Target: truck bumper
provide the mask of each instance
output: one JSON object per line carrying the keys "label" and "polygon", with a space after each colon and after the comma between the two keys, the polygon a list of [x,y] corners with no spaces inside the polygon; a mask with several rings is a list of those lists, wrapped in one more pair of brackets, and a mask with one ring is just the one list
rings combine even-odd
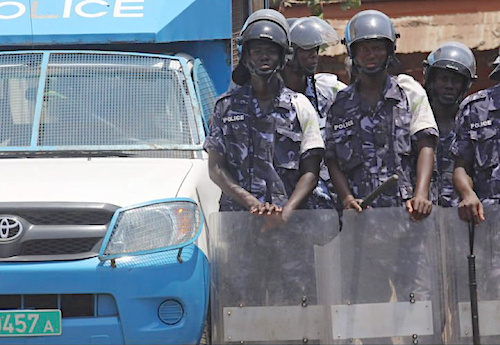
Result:
{"label": "truck bumper", "polygon": [[32,336],[0,336],[0,344],[191,344],[198,343],[202,334],[208,308],[209,290],[209,270],[207,258],[197,246],[189,245],[182,250],[182,263],[177,259],[178,251],[171,251],[117,259],[113,266],[110,261],[102,262],[97,258],[73,261],[45,262],[8,262],[0,263],[0,309],[60,309],[62,313],[61,327],[62,335]]}

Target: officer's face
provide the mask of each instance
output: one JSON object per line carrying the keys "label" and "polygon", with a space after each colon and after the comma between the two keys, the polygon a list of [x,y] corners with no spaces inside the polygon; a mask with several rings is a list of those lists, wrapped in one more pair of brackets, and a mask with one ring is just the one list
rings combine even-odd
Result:
{"label": "officer's face", "polygon": [[443,69],[436,69],[433,74],[434,87],[432,89],[433,94],[434,92],[433,98],[437,99],[441,103],[445,105],[451,105],[456,103],[459,96],[465,84],[465,78],[459,74],[455,72]]}
{"label": "officer's face", "polygon": [[252,65],[256,68],[264,72],[274,70],[278,66],[280,59],[280,55],[281,51],[280,46],[274,43],[258,40],[254,40],[249,42],[249,50],[248,48],[249,56],[249,60]]}
{"label": "officer's face", "polygon": [[300,65],[308,74],[313,74],[316,70],[318,65],[319,55],[318,56],[319,47],[314,48],[309,50],[305,50],[299,47],[298,46],[296,53],[296,58],[297,58]]}
{"label": "officer's face", "polygon": [[368,40],[362,41],[356,43],[353,48],[354,57],[355,57],[359,65],[367,69],[375,69],[384,66],[386,61],[388,57],[386,40],[380,39],[372,39]]}

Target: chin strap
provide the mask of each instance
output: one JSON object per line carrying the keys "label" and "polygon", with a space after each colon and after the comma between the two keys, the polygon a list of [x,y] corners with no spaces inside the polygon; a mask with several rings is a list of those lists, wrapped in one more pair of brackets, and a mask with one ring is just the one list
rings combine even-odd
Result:
{"label": "chin strap", "polygon": [[251,63],[244,61],[243,62],[244,66],[246,67],[250,74],[258,77],[264,80],[268,83],[273,76],[282,69],[283,65],[282,61],[275,69],[267,71],[262,71],[254,67]]}

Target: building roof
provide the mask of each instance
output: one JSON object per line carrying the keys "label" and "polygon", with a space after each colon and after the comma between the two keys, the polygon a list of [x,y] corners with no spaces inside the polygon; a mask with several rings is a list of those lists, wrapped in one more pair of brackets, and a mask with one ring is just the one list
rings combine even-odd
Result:
{"label": "building roof", "polygon": [[[492,11],[490,12],[482,12],[451,14],[430,15],[420,16],[406,16],[393,19],[397,31],[401,34],[401,38],[397,42],[396,53],[406,54],[417,52],[430,52],[442,43],[449,41],[458,41],[466,45],[471,49],[484,50],[488,50],[497,49],[500,44],[500,11]],[[348,20],[341,19],[329,19],[330,24],[334,27],[340,37],[344,38],[344,30]],[[321,55],[334,56],[346,54],[345,45],[339,44],[333,47],[328,47]]]}

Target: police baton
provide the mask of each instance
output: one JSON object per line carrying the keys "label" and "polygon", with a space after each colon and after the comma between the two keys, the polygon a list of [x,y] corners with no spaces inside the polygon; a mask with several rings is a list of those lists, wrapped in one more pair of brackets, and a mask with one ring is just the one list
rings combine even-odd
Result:
{"label": "police baton", "polygon": [[398,176],[399,175],[395,174],[385,181],[378,187],[374,190],[363,200],[361,204],[361,208],[364,209],[369,206],[374,200],[376,198],[381,194],[396,184],[398,180]]}
{"label": "police baton", "polygon": [[469,284],[472,325],[473,345],[480,345],[480,340],[478,312],[477,285],[476,277],[475,256],[473,253],[475,229],[475,224],[473,220],[468,223],[469,227],[469,238],[470,254],[468,257],[469,280]]}

